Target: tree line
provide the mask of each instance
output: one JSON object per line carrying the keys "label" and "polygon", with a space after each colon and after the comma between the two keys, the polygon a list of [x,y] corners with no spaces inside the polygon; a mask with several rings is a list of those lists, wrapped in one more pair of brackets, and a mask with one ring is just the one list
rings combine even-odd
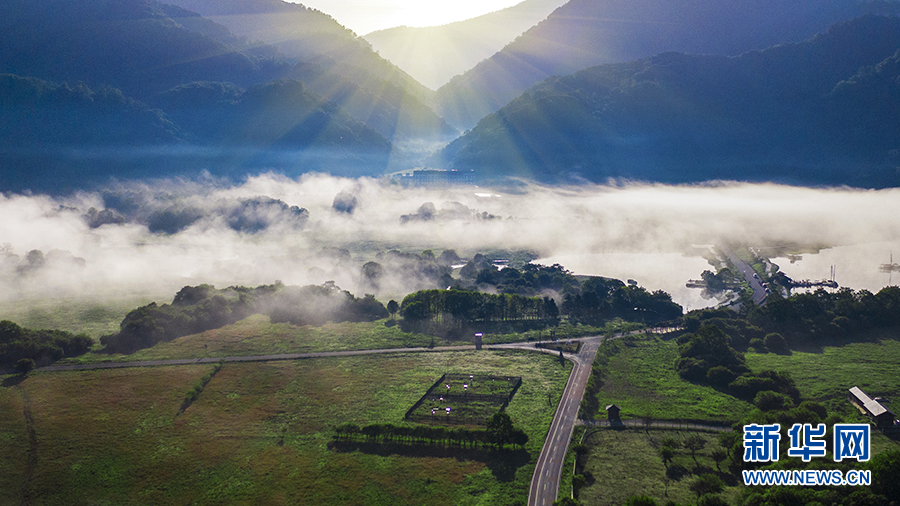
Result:
{"label": "tree line", "polygon": [[866,289],[857,291],[847,288],[831,292],[821,289],[784,298],[773,292],[765,305],[748,309],[741,313],[728,309],[712,309],[693,311],[684,317],[685,328],[690,332],[695,332],[704,324],[714,325],[727,335],[730,345],[739,350],[753,349],[760,352],[789,353],[791,348],[802,346],[840,345],[859,338],[871,332],[900,326],[900,287],[887,287],[874,294]]}
{"label": "tree line", "polygon": [[268,315],[273,323],[286,322],[298,325],[320,325],[330,321],[372,321],[387,317],[388,313],[384,306],[370,295],[359,298],[331,283],[298,287],[291,287],[278,283],[271,285],[261,285],[255,288],[237,287],[218,289],[211,285],[186,286],[177,293],[171,304],[158,305],[154,302],[129,312],[121,323],[119,332],[101,337],[100,341],[109,353],[128,353],[179,337],[222,327],[257,313]]}
{"label": "tree line", "polygon": [[35,330],[22,327],[13,322],[5,320],[0,322],[0,366],[11,366],[23,360],[31,360],[29,371],[35,365],[45,365],[65,357],[72,357],[80,355],[88,351],[93,344],[93,340],[85,334],[74,334],[70,332],[59,330]]}
{"label": "tree line", "polygon": [[334,439],[338,441],[383,444],[427,444],[443,446],[456,446],[466,448],[481,448],[492,446],[497,449],[503,449],[508,443],[521,449],[528,441],[528,435],[521,429],[515,426],[507,413],[498,411],[487,423],[485,429],[474,429],[462,427],[451,428],[440,426],[418,425],[371,424],[363,426],[348,422],[340,425],[335,429]]}
{"label": "tree line", "polygon": [[550,298],[527,297],[513,294],[492,294],[473,291],[452,290],[422,290],[406,296],[400,305],[400,312],[405,319],[414,320],[431,319],[440,322],[450,322],[454,323],[520,320],[532,320],[555,321],[560,314],[554,300]]}

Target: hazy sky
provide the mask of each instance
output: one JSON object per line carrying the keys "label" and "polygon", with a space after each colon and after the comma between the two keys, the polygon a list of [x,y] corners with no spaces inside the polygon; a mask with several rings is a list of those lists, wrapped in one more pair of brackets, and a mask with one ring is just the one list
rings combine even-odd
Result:
{"label": "hazy sky", "polygon": [[440,25],[472,18],[518,4],[522,0],[341,0],[306,0],[297,2],[316,9],[330,15],[340,23],[360,35],[365,35],[373,31],[402,25],[419,27]]}

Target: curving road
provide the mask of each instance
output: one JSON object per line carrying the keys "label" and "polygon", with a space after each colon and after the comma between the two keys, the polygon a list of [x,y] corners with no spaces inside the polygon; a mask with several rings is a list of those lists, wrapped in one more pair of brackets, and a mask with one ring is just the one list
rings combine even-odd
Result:
{"label": "curving road", "polygon": [[540,455],[530,485],[528,505],[533,506],[551,505],[557,498],[564,462],[568,447],[577,419],[577,415],[591,371],[591,367],[603,337],[581,339],[584,344],[578,354],[568,357],[574,364]]}

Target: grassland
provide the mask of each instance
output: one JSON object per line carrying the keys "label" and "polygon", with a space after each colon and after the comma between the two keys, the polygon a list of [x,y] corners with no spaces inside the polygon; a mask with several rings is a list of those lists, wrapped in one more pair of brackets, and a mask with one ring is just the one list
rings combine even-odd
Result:
{"label": "grassland", "polygon": [[119,324],[128,312],[156,300],[171,301],[171,294],[163,296],[121,294],[114,297],[109,296],[103,301],[86,298],[56,298],[50,297],[0,301],[0,320],[11,320],[24,327],[35,329],[57,329],[77,333],[85,333],[96,340],[103,335],[113,333],[119,330]]}
{"label": "grassland", "polygon": [[[587,431],[583,442],[590,450],[583,474],[588,478],[587,484],[578,490],[578,498],[583,504],[593,506],[611,506],[623,504],[627,498],[633,495],[645,495],[655,498],[660,505],[670,500],[683,504],[696,502],[697,496],[687,488],[694,477],[704,473],[718,474],[725,480],[729,476],[718,472],[715,461],[709,456],[714,449],[720,448],[717,434],[698,432],[681,432],[668,430],[608,429],[593,429]],[[657,452],[664,438],[684,439],[688,434],[701,436],[706,442],[705,449],[696,452],[696,463],[688,450],[680,449],[667,467]],[[721,496],[732,505],[739,489],[732,479]],[[667,479],[667,469],[671,478]]]}
{"label": "grassland", "polygon": [[454,344],[472,344],[458,341],[452,342],[426,335],[402,332],[398,325],[385,325],[386,321],[329,323],[318,327],[310,326],[298,326],[287,323],[270,323],[269,318],[263,315],[254,315],[221,328],[183,337],[126,355],[118,354],[107,354],[98,349],[88,354],[59,362],[64,363],[86,363],[116,361],[132,361],[235,356],[358,350],[369,349],[440,346]]}
{"label": "grassland", "polygon": [[[889,332],[875,337],[883,337],[869,342],[859,342],[837,347],[825,347],[815,352],[794,351],[789,355],[745,353],[746,364],[754,370],[770,369],[789,372],[804,399],[813,400],[826,404],[830,412],[840,413],[848,417],[858,417],[858,412],[846,401],[849,388],[858,386],[870,395],[900,400],[900,341],[891,338],[900,337]],[[893,405],[894,412],[900,412],[900,405]]]}
{"label": "grassland", "polygon": [[[678,347],[674,339],[663,339],[656,336],[636,336],[604,343],[598,354],[598,360],[605,360],[606,364],[601,367],[603,384],[598,393],[599,404],[602,410],[607,404],[617,404],[621,409],[620,417],[624,419],[647,417],[670,420],[706,420],[716,422],[733,422],[739,420],[752,409],[752,405],[709,387],[688,382],[681,378],[675,369],[675,361],[678,357]],[[605,412],[599,415],[605,417]]]}
{"label": "grassland", "polygon": [[[524,501],[535,462],[556,406],[547,403],[547,392],[561,393],[571,367],[548,355],[513,351],[487,352],[462,351],[331,358],[225,365],[184,413],[178,414],[184,396],[213,366],[179,366],[32,374],[19,383],[7,377],[0,391],[0,442],[0,497],[0,505],[22,504],[24,481],[30,504],[295,504],[378,505],[429,504],[440,505],[511,504]],[[403,414],[439,376],[447,371],[474,374],[509,374],[523,377],[523,384],[506,410],[530,437],[525,454],[499,459],[483,453],[455,452],[433,447],[344,452],[329,449],[334,427],[342,423],[402,423]],[[25,399],[29,399],[37,459],[27,466],[29,423],[24,419]]]}

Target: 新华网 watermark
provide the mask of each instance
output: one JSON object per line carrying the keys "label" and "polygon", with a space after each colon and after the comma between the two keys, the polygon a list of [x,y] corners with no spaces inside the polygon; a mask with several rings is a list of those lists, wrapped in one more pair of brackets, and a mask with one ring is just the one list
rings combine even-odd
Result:
{"label": "\u65b0\u534e\u7f51 watermark", "polygon": [[[834,485],[871,485],[871,472],[851,470],[846,472],[839,470],[744,470],[743,475],[745,485],[790,485],[811,486]],[[854,460],[864,463],[870,459],[870,426],[866,424],[835,424],[832,437],[833,461]],[[744,426],[743,445],[744,451],[743,458],[744,462],[774,462],[779,460],[780,424],[753,424]],[[787,456],[801,459],[805,462],[810,462],[813,458],[826,456],[826,424],[808,424],[795,424],[787,431],[790,441]]]}

